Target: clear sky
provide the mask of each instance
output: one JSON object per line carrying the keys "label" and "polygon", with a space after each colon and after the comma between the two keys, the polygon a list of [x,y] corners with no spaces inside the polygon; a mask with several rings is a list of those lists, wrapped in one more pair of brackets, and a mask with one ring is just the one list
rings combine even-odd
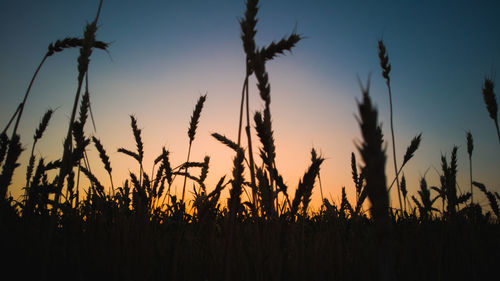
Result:
{"label": "clear sky", "polygon": [[[411,195],[416,195],[420,176],[426,174],[429,185],[439,185],[440,156],[444,153],[449,159],[453,145],[458,145],[458,183],[462,192],[469,189],[468,162],[465,133],[471,129],[475,146],[473,158],[474,178],[495,191],[500,192],[500,148],[493,122],[488,116],[481,93],[485,75],[494,77],[500,65],[500,1],[311,1],[269,0],[260,2],[257,44],[263,46],[295,30],[306,38],[292,52],[267,64],[271,85],[273,123],[278,154],[277,165],[292,190],[309,165],[311,147],[317,148],[327,160],[320,170],[326,197],[337,201],[343,185],[351,199],[354,193],[350,169],[350,155],[361,135],[355,117],[357,112],[356,99],[360,97],[357,74],[364,82],[371,72],[371,95],[378,108],[387,145],[388,158],[386,168],[389,182],[394,174],[390,138],[388,98],[377,55],[377,40],[384,38],[390,58],[397,154],[400,163],[411,138],[419,132],[424,133],[421,147],[404,170]],[[187,131],[190,116],[199,95],[208,93],[192,152],[192,160],[201,162],[206,154],[212,157],[208,182],[214,184],[222,175],[231,173],[232,152],[209,136],[215,131],[236,139],[240,97],[245,67],[238,20],[244,13],[244,2],[235,0],[195,1],[158,1],[104,0],[97,38],[112,43],[107,54],[95,49],[89,70],[91,101],[97,129],[87,126],[86,133],[99,137],[110,155],[116,184],[121,184],[129,171],[137,171],[137,165],[126,156],[116,152],[117,147],[135,148],[128,115],[135,114],[143,131],[147,172],[163,146],[170,150],[173,164],[180,164],[186,158],[188,143]],[[3,38],[0,48],[0,121],[3,128],[21,100],[33,72],[43,56],[49,43],[68,36],[82,36],[85,25],[95,17],[98,1],[78,0],[5,0],[0,11],[0,33]],[[76,88],[78,50],[74,49],[53,56],[45,64],[34,86],[21,123],[21,139],[26,149],[21,158],[23,164],[17,171],[15,184],[10,190],[13,195],[19,195],[34,131],[43,113],[49,108],[58,108],[35,154],[52,161],[62,155],[62,146]],[[109,185],[93,146],[89,152],[93,156],[91,163],[102,182]],[[251,111],[260,110],[263,106],[252,78],[251,83]],[[319,204],[319,188],[313,191],[313,204]]]}

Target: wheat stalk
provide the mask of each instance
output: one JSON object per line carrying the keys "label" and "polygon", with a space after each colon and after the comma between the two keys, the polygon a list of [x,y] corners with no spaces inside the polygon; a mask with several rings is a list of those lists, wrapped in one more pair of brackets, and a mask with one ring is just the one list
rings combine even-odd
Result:
{"label": "wheat stalk", "polygon": [[367,195],[371,202],[372,206],[370,211],[376,227],[378,256],[375,258],[378,259],[379,280],[394,280],[394,266],[392,258],[393,254],[391,240],[391,226],[389,218],[389,199],[388,192],[386,188],[386,180],[385,171],[386,155],[383,146],[383,137],[381,128],[378,122],[378,113],[376,109],[372,104],[369,94],[369,79],[366,88],[360,84],[363,95],[362,101],[358,103],[359,116],[357,119],[360,126],[363,139],[362,143],[357,146],[364,163],[363,171],[365,178]]}
{"label": "wheat stalk", "polygon": [[108,155],[107,154],[100,140],[95,137],[92,137],[95,146],[99,153],[99,156],[109,176],[111,185],[111,191],[114,196],[115,191],[114,190],[114,186],[112,176],[112,170]]}
{"label": "wheat stalk", "polygon": [[473,139],[472,135],[470,131],[469,130],[466,134],[467,144],[467,150],[469,158],[469,173],[470,179],[471,199],[471,206],[473,203],[473,190],[472,167],[472,155],[474,147],[473,143]]}
{"label": "wheat stalk", "polygon": [[27,167],[26,178],[25,197],[28,196],[29,184],[34,167],[35,158],[34,153],[34,151],[37,141],[42,138],[43,134],[45,131],[47,127],[52,115],[54,111],[52,109],[48,109],[42,118],[37,128],[33,137],[34,141],[32,146],[31,153],[28,166]]}
{"label": "wheat stalk", "polygon": [[[188,153],[186,163],[190,162],[189,161],[191,150],[192,144],[194,140],[197,128],[205,100],[206,100],[206,95],[202,95],[204,96],[200,96],[194,109],[190,121],[188,132],[189,142]],[[184,180],[182,194],[181,201],[184,202],[186,184],[187,178],[185,175]],[[188,172],[188,166],[186,166],[185,169],[185,174],[189,173]]]}
{"label": "wheat stalk", "polygon": [[402,209],[401,193],[397,166],[395,137],[394,134],[393,117],[392,94],[390,82],[390,78],[389,74],[391,70],[391,64],[389,63],[389,59],[387,53],[386,48],[383,41],[379,39],[378,44],[378,53],[382,70],[382,76],[385,78],[387,87],[388,88],[390,109],[390,122],[392,141],[393,155],[394,165],[394,169],[396,176],[396,182],[398,190],[398,197],[400,205],[400,209]]}
{"label": "wheat stalk", "polygon": [[64,144],[64,149],[62,159],[62,165],[59,173],[55,197],[55,207],[53,212],[57,213],[59,198],[63,187],[64,179],[72,167],[71,164],[70,154],[72,149],[72,136],[71,138],[78,103],[82,86],[84,75],[86,74],[90,60],[90,57],[95,40],[95,36],[97,29],[97,23],[100,13],[103,1],[101,0],[98,9],[97,14],[94,20],[91,24],[87,24],[84,35],[82,46],[80,49],[80,55],[78,59],[78,84],[68,129],[67,135]]}

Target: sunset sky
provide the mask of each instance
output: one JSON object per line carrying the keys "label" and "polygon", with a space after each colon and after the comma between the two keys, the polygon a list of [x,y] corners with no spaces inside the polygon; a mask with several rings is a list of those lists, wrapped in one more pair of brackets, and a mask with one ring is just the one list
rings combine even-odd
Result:
{"label": "sunset sky", "polygon": [[[429,185],[439,185],[440,160],[442,153],[449,159],[453,146],[458,145],[458,185],[463,192],[469,190],[469,169],[465,133],[470,129],[474,138],[473,170],[474,180],[485,183],[489,189],[500,192],[500,147],[493,121],[489,118],[482,96],[482,86],[485,76],[495,78],[500,65],[500,1],[302,1],[271,0],[260,2],[256,40],[259,47],[280,39],[294,30],[305,37],[292,52],[267,63],[271,86],[273,126],[277,149],[277,166],[293,191],[310,163],[310,150],[314,146],[326,159],[320,171],[325,196],[338,202],[343,185],[351,199],[354,195],[349,158],[360,139],[356,102],[361,96],[357,76],[364,82],[371,72],[371,95],[378,108],[387,147],[387,174],[389,183],[394,175],[390,137],[389,104],[386,86],[381,74],[377,52],[377,39],[385,40],[392,68],[391,74],[397,153],[399,164],[412,137],[421,132],[423,137],[421,146],[405,169],[410,195],[416,195],[420,177],[426,174]],[[235,140],[237,136],[239,107],[245,67],[238,20],[244,13],[244,1],[229,0],[203,1],[159,1],[104,0],[96,38],[112,43],[107,53],[95,49],[89,69],[89,80],[93,115],[96,123],[96,132],[88,122],[85,132],[100,138],[110,156],[115,185],[121,185],[130,171],[137,172],[138,166],[128,157],[115,151],[120,147],[135,149],[129,115],[136,115],[144,139],[146,172],[151,172],[152,162],[165,146],[171,153],[174,167],[186,160],[188,145],[187,129],[192,111],[199,96],[208,93],[192,150],[191,161],[202,161],[205,154],[211,157],[208,181],[210,190],[222,175],[231,175],[233,152],[211,137],[211,132],[218,132]],[[20,102],[35,68],[45,54],[48,44],[68,36],[82,37],[85,24],[95,17],[98,1],[78,0],[6,0],[0,11],[0,33],[3,38],[0,48],[0,125],[4,127]],[[43,138],[37,145],[36,154],[52,161],[60,157],[76,88],[78,49],[56,54],[47,61],[35,82],[20,125],[21,140],[25,148],[10,191],[16,199],[21,193],[33,135],[40,119],[48,108],[57,109]],[[110,185],[92,145],[89,152],[93,169],[105,185]],[[263,107],[252,77],[250,88],[252,113]],[[313,191],[313,204],[317,208],[320,202],[319,187]],[[391,193],[393,205],[397,203],[396,193]],[[178,192],[182,189],[182,180],[177,180]],[[481,194],[479,201],[486,205],[486,200]],[[259,145],[255,137],[254,152]]]}

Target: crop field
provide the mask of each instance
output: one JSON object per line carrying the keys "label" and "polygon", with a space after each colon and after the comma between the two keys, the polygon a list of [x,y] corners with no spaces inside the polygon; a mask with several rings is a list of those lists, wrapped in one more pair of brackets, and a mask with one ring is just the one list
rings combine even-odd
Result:
{"label": "crop field", "polygon": [[[112,43],[96,37],[103,4],[101,0],[94,18],[85,26],[83,35],[63,38],[50,43],[25,92],[10,118],[4,121],[0,139],[0,233],[3,275],[18,279],[125,280],[492,280],[499,276],[500,248],[500,194],[492,187],[475,180],[472,160],[475,155],[474,137],[469,130],[463,135],[464,146],[449,147],[440,160],[439,182],[429,183],[422,175],[417,192],[410,192],[403,171],[419,152],[426,133],[415,132],[403,155],[397,155],[398,132],[393,125],[393,97],[390,46],[381,38],[377,45],[379,69],[367,79],[358,78],[357,108],[352,108],[359,127],[357,150],[351,153],[350,174],[355,197],[350,199],[343,186],[338,201],[326,195],[322,166],[326,159],[316,147],[310,150],[309,163],[297,186],[290,186],[276,163],[277,148],[273,126],[271,79],[266,66],[278,56],[288,55],[308,37],[294,31],[278,40],[259,47],[256,42],[259,9],[266,1],[247,0],[239,24],[245,64],[239,109],[237,138],[231,139],[226,132],[212,132],[211,136],[232,155],[232,168],[214,184],[206,180],[211,170],[211,156],[196,160],[191,154],[210,94],[200,94],[187,124],[187,153],[181,163],[173,163],[170,149],[163,147],[151,163],[145,163],[143,133],[141,119],[130,114],[130,129],[134,147],[106,147],[106,141],[89,132],[93,121],[88,74],[93,53],[107,51]],[[34,133],[32,145],[27,146],[20,141],[20,122],[39,72],[49,60],[70,49],[78,49],[76,86],[72,111],[67,113],[64,142],[59,144],[60,158],[50,161],[39,155],[37,145],[51,125],[54,109],[47,109]],[[486,76],[477,91],[490,118],[489,128],[500,138],[494,77]],[[370,81],[382,79],[386,87],[390,118],[390,134],[383,135],[379,113],[370,94]],[[110,150],[131,159],[134,164],[125,180],[119,181],[114,173]],[[459,164],[467,169],[467,186],[457,187],[457,153],[459,149],[467,152],[469,162]],[[260,98],[260,108],[251,108],[249,99],[254,95]],[[313,192],[321,196],[321,205],[312,206],[311,201]],[[90,165],[90,148],[102,163]],[[20,154],[29,154],[28,162],[20,166]],[[14,180],[14,172],[23,174],[23,181]],[[12,197],[12,190],[22,190],[18,198]],[[488,203],[481,205],[477,199],[481,196]],[[397,195],[390,200],[390,190]],[[254,80],[256,88],[249,87]]]}

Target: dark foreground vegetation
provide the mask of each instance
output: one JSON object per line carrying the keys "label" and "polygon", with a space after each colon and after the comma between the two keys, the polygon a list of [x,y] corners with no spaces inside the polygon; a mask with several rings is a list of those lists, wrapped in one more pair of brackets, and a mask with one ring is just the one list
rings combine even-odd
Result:
{"label": "dark foreground vegetation", "polygon": [[[199,162],[191,161],[188,151],[187,160],[177,166],[171,165],[168,151],[164,149],[155,160],[153,172],[149,174],[143,170],[143,143],[136,119],[131,115],[131,125],[137,148],[117,150],[135,159],[139,168],[139,174],[132,173],[124,183],[114,186],[110,160],[99,139],[85,134],[90,104],[86,76],[91,54],[96,49],[107,50],[108,44],[95,38],[99,15],[86,27],[83,38],[66,38],[51,44],[35,74],[22,101],[0,136],[0,242],[4,277],[10,272],[18,279],[123,280],[487,280],[498,275],[500,256],[499,194],[472,180],[472,166],[470,170],[470,192],[460,194],[456,189],[457,147],[452,148],[451,158],[442,157],[441,184],[429,187],[423,177],[416,197],[407,194],[405,178],[398,175],[418,149],[422,136],[418,134],[411,142],[399,166],[394,152],[392,156],[396,177],[388,181],[385,176],[386,152],[377,111],[369,97],[369,85],[361,86],[362,96],[358,103],[358,119],[362,135],[358,150],[361,162],[352,154],[352,175],[357,201],[348,202],[343,188],[341,202],[331,202],[324,198],[319,211],[311,212],[309,204],[313,188],[318,186],[322,195],[320,169],[324,159],[313,149],[311,153],[311,163],[295,191],[284,183],[275,161],[275,149],[272,126],[270,85],[265,63],[292,48],[303,38],[295,33],[259,49],[255,44],[258,1],[247,0],[245,16],[240,21],[242,42],[247,57],[240,110],[238,140],[234,141],[217,132],[212,135],[235,154],[230,178],[222,177],[216,186],[206,186],[205,181],[209,169],[210,157]],[[49,123],[53,112],[47,111],[35,133],[21,199],[15,200],[8,195],[13,173],[22,150],[17,129],[32,84],[46,59],[69,48],[79,48],[77,90],[61,158],[51,162],[34,156],[33,151]],[[109,185],[94,176],[88,164],[86,148],[94,144],[109,178]],[[248,104],[249,90],[248,83],[250,75],[255,75],[264,107],[251,118]],[[497,107],[492,79],[485,79],[483,94],[488,111],[498,130]],[[201,96],[195,106],[188,129],[189,151],[193,143],[206,96]],[[392,105],[389,58],[384,44],[381,40],[378,45],[383,77],[388,85],[389,100]],[[489,208],[484,210],[473,199],[473,193],[484,193],[489,201]],[[392,187],[397,188],[399,207],[390,206],[388,192]],[[252,128],[256,129],[259,140],[258,153],[252,151]],[[174,183],[184,182],[180,199],[170,191]],[[468,155],[471,160],[474,148],[472,134],[466,135]],[[81,187],[80,176],[89,179],[89,187]],[[223,189],[229,189],[228,200],[220,198]],[[393,146],[395,142],[391,109],[391,129]],[[186,186],[195,197],[187,199]]]}

